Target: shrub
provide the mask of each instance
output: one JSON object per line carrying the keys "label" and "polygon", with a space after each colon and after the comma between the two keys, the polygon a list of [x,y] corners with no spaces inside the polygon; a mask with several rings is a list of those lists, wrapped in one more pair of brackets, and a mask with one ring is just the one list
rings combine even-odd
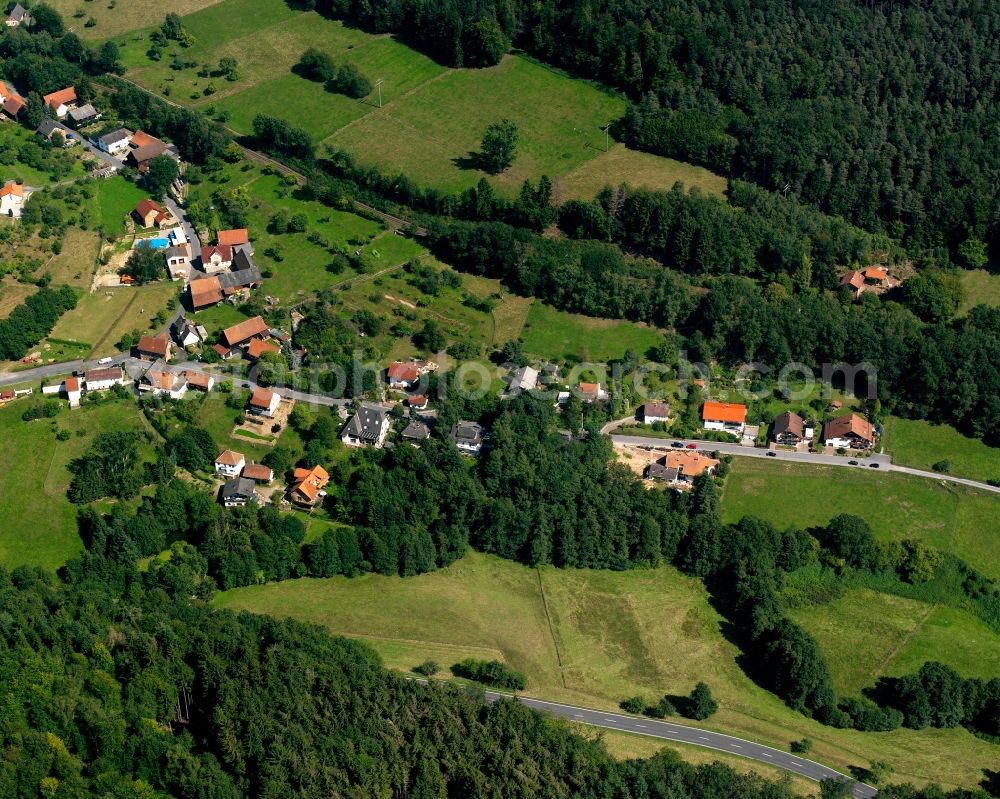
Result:
{"label": "shrub", "polygon": [[436,661],[429,659],[416,666],[413,670],[416,673],[428,677],[435,675],[440,671],[440,666]]}
{"label": "shrub", "polygon": [[645,700],[641,696],[636,696],[625,700],[619,704],[621,709],[628,713],[635,714],[640,714],[644,712],[646,708]]}
{"label": "shrub", "polygon": [[812,741],[808,738],[803,738],[803,739],[792,741],[790,747],[790,752],[800,754],[808,753],[812,748]]}
{"label": "shrub", "polygon": [[499,661],[482,661],[469,658],[453,665],[450,669],[455,676],[471,680],[492,687],[513,690],[523,690],[526,685],[526,679],[524,675],[512,669]]}
{"label": "shrub", "polygon": [[361,73],[359,69],[352,63],[345,63],[338,69],[336,75],[326,83],[327,90],[343,94],[356,99],[361,99],[371,93],[372,85],[369,79]]}

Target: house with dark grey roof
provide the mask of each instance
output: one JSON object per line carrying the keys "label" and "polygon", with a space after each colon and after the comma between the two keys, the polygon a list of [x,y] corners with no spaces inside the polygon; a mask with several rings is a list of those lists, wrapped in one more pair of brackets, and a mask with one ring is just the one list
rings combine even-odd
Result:
{"label": "house with dark grey roof", "polygon": [[669,467],[660,463],[652,463],[647,466],[643,476],[647,479],[662,481],[670,483],[675,483],[679,481],[680,475],[680,469],[675,467]]}
{"label": "house with dark grey roof", "polygon": [[221,498],[225,507],[242,507],[249,503],[255,503],[259,501],[259,497],[256,492],[254,480],[243,477],[235,477],[226,481],[222,487]]}
{"label": "house with dark grey roof", "polygon": [[430,436],[430,430],[427,424],[413,419],[400,434],[400,439],[407,442],[417,444]]}
{"label": "house with dark grey roof", "polygon": [[58,123],[52,119],[47,118],[42,120],[37,129],[36,132],[47,140],[50,140],[53,134],[60,129]]}
{"label": "house with dark grey roof", "polygon": [[70,125],[77,129],[100,119],[101,115],[90,103],[69,110],[67,115]]}
{"label": "house with dark grey roof", "polygon": [[349,420],[341,432],[341,439],[345,445],[356,447],[364,446],[381,447],[385,440],[390,424],[388,410],[378,405],[363,403]]}
{"label": "house with dark grey roof", "polygon": [[26,9],[18,2],[8,16],[5,23],[7,27],[18,27],[22,25],[26,27],[30,25],[31,19]]}
{"label": "house with dark grey roof", "polygon": [[103,151],[111,155],[115,155],[128,149],[132,134],[127,128],[118,128],[99,137],[94,142],[97,147]]}
{"label": "house with dark grey roof", "polygon": [[451,430],[451,437],[460,452],[468,454],[477,455],[481,452],[485,435],[485,429],[476,422],[468,421],[458,421]]}

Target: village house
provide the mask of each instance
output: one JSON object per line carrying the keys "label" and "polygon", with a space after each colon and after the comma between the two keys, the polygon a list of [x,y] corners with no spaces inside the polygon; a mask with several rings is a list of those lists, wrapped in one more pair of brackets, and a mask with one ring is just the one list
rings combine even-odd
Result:
{"label": "village house", "polygon": [[263,388],[258,387],[253,389],[248,405],[248,411],[252,414],[269,418],[273,416],[281,401],[280,395],[276,392]]}
{"label": "village house", "polygon": [[424,395],[412,395],[407,398],[406,403],[409,408],[416,411],[426,410],[428,406],[428,398]]}
{"label": "village house", "polygon": [[132,134],[127,128],[119,128],[96,138],[95,145],[102,151],[110,155],[116,155],[121,152],[128,149]]}
{"label": "village house", "polygon": [[401,440],[409,443],[416,444],[426,439],[430,436],[430,430],[427,424],[417,420],[412,420],[404,429],[399,436]]}
{"label": "village house", "polygon": [[177,317],[170,326],[170,332],[175,342],[180,346],[184,348],[195,346],[204,341],[207,337],[207,330],[202,326],[196,324],[182,315]]}
{"label": "village house", "polygon": [[172,371],[162,359],[152,365],[139,379],[137,387],[140,392],[150,393],[154,396],[165,396],[171,399],[181,399],[186,393],[188,389],[188,381],[184,374]]}
{"label": "village house", "polygon": [[64,382],[64,387],[68,400],[70,408],[78,408],[80,404],[82,390],[81,387],[81,382],[79,378],[74,376],[66,378]]}
{"label": "village house", "polygon": [[202,248],[201,258],[202,262],[202,270],[208,274],[213,274],[227,270],[231,267],[233,258],[232,249],[229,245],[208,245]]}
{"label": "village house", "polygon": [[794,446],[806,440],[804,419],[796,413],[786,411],[776,417],[773,424],[772,438],[776,444]]}
{"label": "village house", "polygon": [[296,468],[293,473],[293,481],[289,488],[288,494],[289,498],[294,504],[311,508],[327,494],[324,490],[329,481],[329,475],[323,467],[317,465],[310,469]]}
{"label": "village house", "polygon": [[71,86],[43,96],[43,101],[55,114],[57,118],[62,119],[66,116],[71,106],[76,102],[77,98],[75,87]]}
{"label": "village house", "polygon": [[25,102],[10,85],[0,80],[0,102],[3,114],[9,118],[16,121],[22,110],[27,106]]}
{"label": "village house", "polygon": [[607,398],[607,393],[602,387],[600,383],[586,382],[581,382],[578,387],[578,392],[582,401],[586,403],[591,403],[603,400]]}
{"label": "village house", "polygon": [[249,240],[248,229],[244,228],[224,230],[218,230],[216,239],[217,245],[231,247],[247,246],[250,251],[249,254],[253,254],[252,248]]}
{"label": "village house", "polygon": [[451,438],[459,451],[466,454],[477,455],[481,452],[485,436],[484,428],[476,422],[468,421],[458,421],[451,430]]}
{"label": "village house", "polygon": [[25,199],[24,186],[10,179],[0,190],[0,215],[15,218],[20,218],[22,212]]}
{"label": "village house", "polygon": [[214,469],[216,473],[231,477],[239,476],[246,464],[245,457],[243,454],[227,449],[220,453],[214,461]]}
{"label": "village house", "polygon": [[93,391],[104,391],[110,389],[116,385],[125,385],[127,381],[126,374],[121,366],[112,366],[110,367],[98,368],[90,370],[84,372],[84,387],[88,392]]}
{"label": "village house", "polygon": [[525,391],[530,391],[536,388],[538,382],[539,374],[538,370],[529,366],[523,366],[511,373],[508,383],[506,394],[509,396],[515,396]]}
{"label": "village house", "polygon": [[68,113],[68,122],[70,126],[77,130],[100,119],[102,115],[89,103],[82,106],[70,109]]}
{"label": "village house", "polygon": [[728,432],[737,435],[742,435],[745,426],[747,407],[742,404],[715,402],[710,401],[704,403],[702,416],[703,420],[703,427],[707,430],[715,430]]}
{"label": "village house", "polygon": [[[222,273],[206,278],[217,280],[221,291],[224,298],[231,298],[235,295],[249,296],[249,290],[259,288],[263,282],[262,274],[255,264],[247,268]],[[234,264],[238,263],[239,258],[234,258]]]}
{"label": "village house", "polygon": [[249,503],[257,503],[259,499],[254,481],[243,477],[233,477],[225,482],[221,491],[221,499],[225,507],[243,507]]}
{"label": "village house", "polygon": [[126,157],[126,163],[142,173],[148,170],[149,162],[160,155],[169,155],[174,156],[169,144],[140,130],[133,134],[130,144],[131,148]]}
{"label": "village house", "polygon": [[49,118],[44,118],[36,129],[36,133],[47,141],[51,141],[54,133],[59,132],[61,133],[61,129],[57,121]]}
{"label": "village house", "polygon": [[143,228],[162,227],[166,225],[171,219],[169,215],[158,203],[151,199],[147,198],[138,202],[133,212],[133,215]]}
{"label": "village house", "polygon": [[191,249],[189,244],[185,243],[184,244],[171,246],[166,249],[165,254],[166,263],[172,280],[188,279],[191,269]]}
{"label": "village house", "polygon": [[357,447],[366,446],[379,448],[383,445],[390,426],[389,412],[383,407],[366,403],[362,403],[341,431],[341,440],[346,446]]}
{"label": "village house", "polygon": [[215,384],[215,377],[207,373],[189,370],[185,370],[184,375],[190,389],[206,392],[207,393],[211,391]]}
{"label": "village house", "polygon": [[263,354],[268,352],[280,354],[281,348],[277,343],[270,339],[266,340],[256,338],[251,340],[246,349],[246,356],[253,360],[258,360]]}
{"label": "village house", "polygon": [[679,482],[680,472],[678,468],[674,467],[668,467],[660,462],[655,462],[648,465],[645,470],[643,476],[647,479],[667,482],[673,484]]}
{"label": "village house", "polygon": [[255,482],[266,484],[271,482],[273,478],[273,469],[262,464],[255,464],[251,463],[244,467],[242,476]]}
{"label": "village house", "polygon": [[415,386],[419,379],[421,373],[418,364],[414,362],[407,362],[397,361],[390,364],[387,370],[387,379],[390,388],[398,390],[408,390]]}
{"label": "village house", "polygon": [[269,336],[269,327],[262,317],[258,315],[223,330],[221,336],[222,342],[230,347],[234,347],[248,344],[253,338],[263,338]]}
{"label": "village house", "polygon": [[840,283],[849,288],[852,299],[858,299],[864,289],[864,277],[860,270],[853,270],[842,277]]}
{"label": "village house", "polygon": [[14,7],[6,18],[5,23],[7,27],[12,27],[29,26],[31,22],[31,18],[27,11],[20,3],[16,3]]}
{"label": "village house", "polygon": [[637,416],[639,420],[646,424],[665,423],[669,420],[669,405],[665,403],[646,403],[640,407]]}
{"label": "village house", "polygon": [[188,285],[189,299],[192,310],[197,311],[216,304],[222,301],[224,297],[220,282],[217,277],[203,277],[197,274]]}
{"label": "village house", "polygon": [[852,413],[832,420],[824,425],[823,433],[824,445],[828,447],[859,450],[865,450],[871,448],[875,441],[873,425],[867,420],[857,414]]}
{"label": "village house", "polygon": [[143,360],[156,360],[158,359],[169,360],[172,354],[172,345],[170,340],[168,334],[165,332],[155,336],[149,335],[145,335],[141,336],[135,348],[136,356]]}
{"label": "village house", "polygon": [[215,343],[212,348],[222,360],[227,361],[241,353],[238,349],[228,347],[220,343]]}

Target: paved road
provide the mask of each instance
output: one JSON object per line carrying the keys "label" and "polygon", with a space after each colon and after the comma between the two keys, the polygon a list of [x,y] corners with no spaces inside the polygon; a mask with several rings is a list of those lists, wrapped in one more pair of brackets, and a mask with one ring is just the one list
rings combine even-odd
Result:
{"label": "paved road", "polygon": [[901,473],[941,482],[948,482],[967,486],[993,493],[1000,494],[1000,487],[977,481],[892,464],[890,456],[883,454],[875,454],[865,458],[857,458],[858,465],[850,465],[850,457],[806,452],[777,451],[773,458],[767,455],[769,450],[736,444],[690,439],[663,438],[616,434],[611,433],[612,441],[623,444],[660,449],[672,449],[672,442],[679,441],[686,446],[693,442],[700,451],[714,451],[739,457],[766,458],[782,462],[794,462],[841,467],[855,469],[870,468],[871,463],[879,463],[879,470]]}
{"label": "paved road", "polygon": [[853,795],[859,799],[869,799],[877,794],[876,789],[823,765],[787,752],[743,739],[685,725],[617,713],[613,713],[522,696],[516,696],[488,691],[485,696],[492,702],[500,698],[514,698],[529,707],[574,722],[703,747],[743,757],[783,769],[817,782],[826,779],[839,779],[851,782]]}
{"label": "paved road", "polygon": [[167,196],[164,201],[168,209],[180,223],[187,239],[191,246],[192,254],[192,261],[196,261],[200,259],[201,255],[201,245],[200,240],[194,228],[191,224],[185,212],[171,197]]}

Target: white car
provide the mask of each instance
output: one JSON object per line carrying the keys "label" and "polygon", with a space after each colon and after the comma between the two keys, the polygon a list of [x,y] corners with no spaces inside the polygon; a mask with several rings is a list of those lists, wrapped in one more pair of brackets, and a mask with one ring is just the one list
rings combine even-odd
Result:
{"label": "white car", "polygon": [[114,358],[111,357],[104,357],[97,361],[98,365],[104,365],[111,364]]}

